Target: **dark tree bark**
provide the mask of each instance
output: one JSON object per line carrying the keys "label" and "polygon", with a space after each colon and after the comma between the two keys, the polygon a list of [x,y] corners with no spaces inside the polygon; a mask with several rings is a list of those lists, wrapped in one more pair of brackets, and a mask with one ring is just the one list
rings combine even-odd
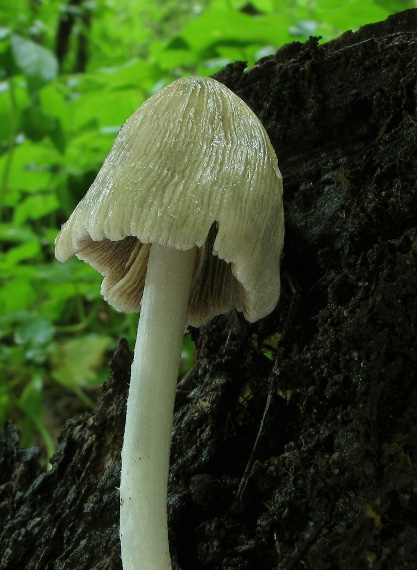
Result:
{"label": "dark tree bark", "polygon": [[[184,570],[215,569],[414,569],[417,557],[417,347],[417,220],[415,212],[417,169],[417,11],[412,9],[318,47],[317,40],[287,45],[246,72],[243,62],[231,65],[215,75],[249,104],[265,124],[276,149],[284,179],[286,226],[283,293],[277,309],[266,319],[251,326],[235,313],[220,317],[193,334],[197,345],[196,363],[181,385],[184,392],[178,393],[172,448],[169,500],[170,538],[175,568]],[[96,410],[68,422],[62,432],[51,472],[41,474],[37,450],[19,450],[16,429],[8,423],[0,449],[0,566],[3,570],[24,569],[82,570],[120,568],[118,536],[118,490],[125,403],[131,354],[122,341],[111,362],[111,372]],[[272,362],[262,351],[279,340]]]}

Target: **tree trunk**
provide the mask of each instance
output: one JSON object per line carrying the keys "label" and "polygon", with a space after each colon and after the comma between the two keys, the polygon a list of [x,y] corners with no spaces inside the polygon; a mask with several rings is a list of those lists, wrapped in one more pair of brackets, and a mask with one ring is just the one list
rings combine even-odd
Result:
{"label": "tree trunk", "polygon": [[[266,319],[251,326],[237,313],[217,318],[193,334],[197,345],[196,363],[183,382],[177,397],[172,445],[169,496],[170,544],[176,570],[299,569],[415,568],[417,557],[417,347],[417,220],[416,216],[417,164],[417,10],[409,10],[320,46],[314,38],[305,44],[293,42],[247,71],[241,61],[228,66],[214,76],[244,99],[263,121],[276,150],[283,176],[286,219],[283,292],[278,308]],[[4,570],[81,570],[121,568],[118,532],[120,455],[131,353],[122,340],[112,362],[109,381],[104,385],[97,410],[68,421],[61,435],[51,471],[41,474],[37,449],[19,450],[17,431],[8,423],[0,449],[0,568]]]}
{"label": "tree trunk", "polygon": [[[72,70],[77,73],[81,73],[85,71],[88,63],[88,51],[89,43],[88,32],[91,28],[92,22],[92,11],[84,0],[67,0],[67,4],[62,9],[58,24],[55,45],[55,51],[61,70],[64,66],[70,49],[71,37],[76,43],[76,55]],[[74,34],[75,25],[78,22],[80,28],[76,34]]]}

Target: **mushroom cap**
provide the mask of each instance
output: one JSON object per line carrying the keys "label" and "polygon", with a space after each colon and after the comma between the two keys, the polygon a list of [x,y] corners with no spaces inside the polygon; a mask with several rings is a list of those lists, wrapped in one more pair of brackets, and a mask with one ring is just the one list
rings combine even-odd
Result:
{"label": "mushroom cap", "polygon": [[284,233],[284,218],[282,200],[282,180],[275,152],[259,119],[243,101],[225,86],[212,78],[195,76],[178,79],[148,99],[125,123],[95,180],[57,236],[55,253],[58,260],[64,261],[75,254],[103,274],[102,293],[105,299],[118,310],[129,312],[139,311],[150,244],[155,243],[184,250],[197,246],[199,250],[189,306],[188,323],[197,327],[215,316],[235,308],[243,312],[246,319],[253,322],[269,314],[277,303],[280,291],[280,262]]}

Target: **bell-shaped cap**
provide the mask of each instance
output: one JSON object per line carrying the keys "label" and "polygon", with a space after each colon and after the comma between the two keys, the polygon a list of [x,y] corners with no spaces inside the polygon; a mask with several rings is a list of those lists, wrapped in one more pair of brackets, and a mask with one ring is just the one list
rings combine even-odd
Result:
{"label": "bell-shaped cap", "polygon": [[197,246],[199,250],[189,308],[188,323],[197,326],[233,308],[243,312],[247,320],[253,322],[269,314],[277,303],[280,290],[280,258],[283,244],[284,220],[282,201],[282,180],[274,150],[259,119],[242,100],[222,84],[211,78],[197,76],[178,79],[148,99],[125,123],[95,180],[62,229],[56,240],[56,257],[63,262],[74,254],[90,264],[104,276],[102,291],[104,298],[118,310],[130,312],[139,310],[150,244],[155,243],[184,250]]}

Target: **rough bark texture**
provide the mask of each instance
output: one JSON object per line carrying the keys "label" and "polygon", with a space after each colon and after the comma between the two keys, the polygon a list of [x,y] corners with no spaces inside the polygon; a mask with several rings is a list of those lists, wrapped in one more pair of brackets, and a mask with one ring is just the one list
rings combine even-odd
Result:
{"label": "rough bark texture", "polygon": [[[417,556],[417,352],[417,220],[415,211],[417,170],[417,11],[407,11],[321,46],[312,38],[307,44],[291,43],[247,72],[243,63],[232,64],[215,75],[249,104],[265,124],[277,152],[285,183],[286,233],[283,294],[279,306],[268,319],[251,326],[235,313],[218,318],[194,334],[197,345],[196,363],[184,381],[177,399],[172,449],[169,509],[172,552],[176,569],[397,569],[415,568]],[[65,424],[51,472],[41,474],[37,450],[19,450],[16,430],[8,423],[0,451],[0,567],[5,570],[38,569],[82,570],[120,568],[118,537],[118,485],[125,402],[131,354],[122,341],[112,361],[110,376],[95,412],[78,417]],[[281,333],[272,362],[262,351],[276,342]]]}

